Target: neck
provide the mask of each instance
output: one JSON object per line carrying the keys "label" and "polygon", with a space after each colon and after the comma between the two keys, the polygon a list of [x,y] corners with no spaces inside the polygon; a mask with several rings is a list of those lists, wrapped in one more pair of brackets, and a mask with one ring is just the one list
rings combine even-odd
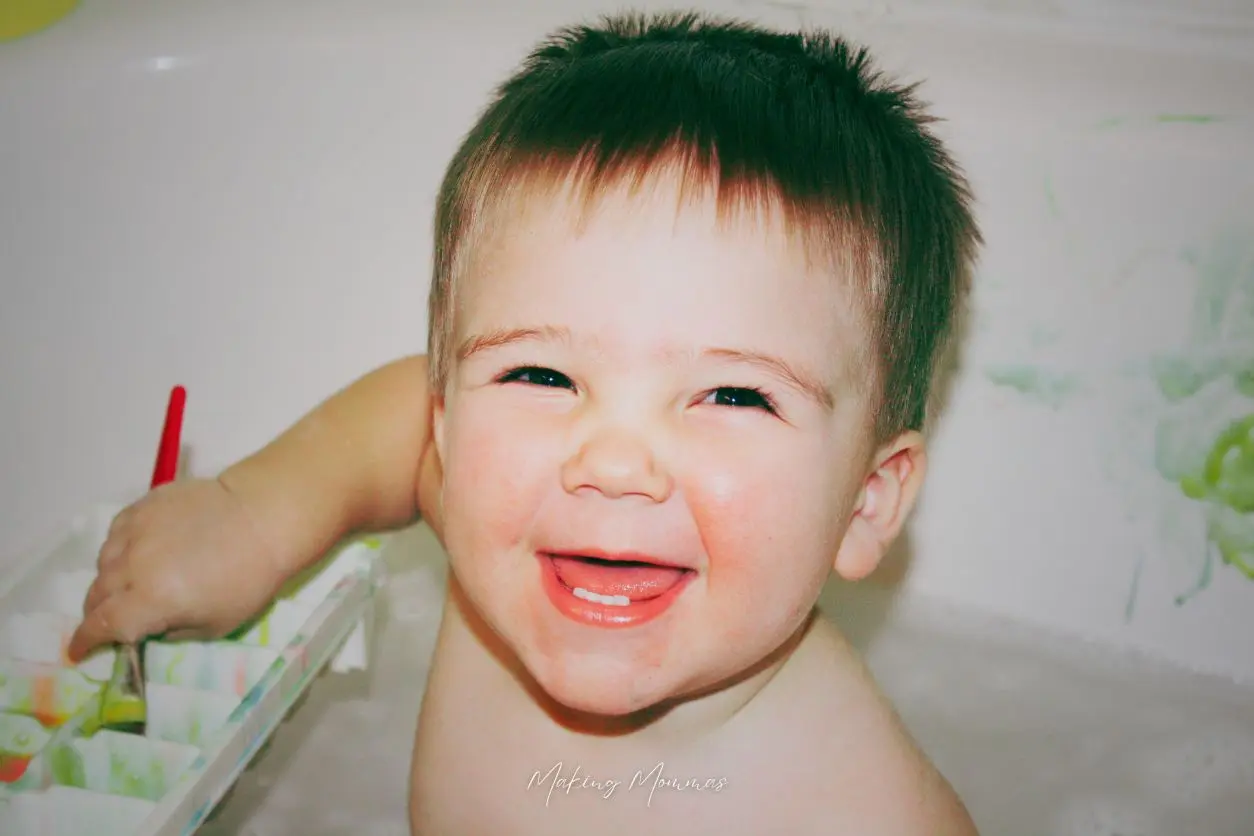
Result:
{"label": "neck", "polygon": [[497,636],[468,601],[454,574],[450,572],[448,597],[431,671],[428,689],[441,691],[439,704],[455,704],[463,695],[482,705],[483,716],[516,730],[518,723],[547,725],[561,734],[588,739],[617,739],[648,747],[664,739],[668,747],[694,747],[735,722],[755,701],[759,703],[785,665],[812,632],[813,613],[779,649],[745,672],[696,693],[683,695],[629,715],[607,716],[575,711],[555,701],[540,687],[509,648]]}

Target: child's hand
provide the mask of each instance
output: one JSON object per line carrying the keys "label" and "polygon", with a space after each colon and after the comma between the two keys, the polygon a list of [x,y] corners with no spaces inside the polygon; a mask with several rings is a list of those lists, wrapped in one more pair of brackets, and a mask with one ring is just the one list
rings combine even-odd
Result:
{"label": "child's hand", "polygon": [[153,635],[169,634],[171,638],[218,638],[261,612],[279,591],[285,577],[242,499],[217,480],[198,479],[172,482],[151,492],[116,515],[98,558],[99,572],[84,601],[84,617],[71,640],[67,653],[75,662],[100,645],[113,642],[133,643]]}

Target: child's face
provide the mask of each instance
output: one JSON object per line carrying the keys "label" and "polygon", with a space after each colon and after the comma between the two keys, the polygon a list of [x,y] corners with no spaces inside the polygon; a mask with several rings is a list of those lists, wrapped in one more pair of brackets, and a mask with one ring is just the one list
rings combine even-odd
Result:
{"label": "child's face", "polygon": [[[436,412],[436,437],[444,467],[444,533],[453,570],[473,605],[553,698],[575,709],[620,715],[719,684],[765,658],[803,624],[834,564],[847,576],[866,574],[895,534],[922,471],[918,446],[875,447],[868,436],[873,411],[863,365],[865,335],[848,284],[816,272],[790,240],[750,218],[718,226],[712,203],[677,208],[673,188],[635,195],[608,194],[583,228],[565,201],[536,200],[523,216],[513,215],[476,251],[474,267],[459,285],[455,348],[445,399]],[[593,565],[578,555],[662,562],[673,568],[636,569]]]}

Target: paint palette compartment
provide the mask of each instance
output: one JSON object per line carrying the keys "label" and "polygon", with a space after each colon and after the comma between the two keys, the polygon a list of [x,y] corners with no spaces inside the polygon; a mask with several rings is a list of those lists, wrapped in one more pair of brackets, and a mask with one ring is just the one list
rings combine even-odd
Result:
{"label": "paint palette compartment", "polygon": [[53,548],[32,553],[18,572],[0,579],[0,834],[11,836],[185,836],[203,823],[321,670],[328,666],[337,671],[366,667],[374,596],[381,579],[380,540],[368,538],[343,544],[302,577],[293,580],[261,617],[220,641],[149,641],[143,646],[149,718],[142,736],[104,728],[86,735],[85,724],[99,714],[101,691],[111,673],[116,651],[103,650],[75,666],[64,655],[94,573],[95,558],[117,507],[101,507],[79,517]]}

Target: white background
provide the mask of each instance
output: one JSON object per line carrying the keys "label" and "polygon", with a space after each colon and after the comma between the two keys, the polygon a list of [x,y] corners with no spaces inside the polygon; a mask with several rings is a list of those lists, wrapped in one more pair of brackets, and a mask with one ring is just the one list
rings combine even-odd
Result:
{"label": "white background", "polygon": [[[424,348],[432,201],[444,164],[497,82],[545,30],[618,5],[564,0],[529,3],[481,0],[438,11],[398,0],[276,0],[266,3],[90,1],[49,31],[0,48],[0,568],[89,504],[134,496],[146,487],[169,386],[178,381],[190,391],[184,435],[194,473],[209,474],[256,449],[331,392],[379,363]],[[1153,468],[1153,438],[1162,402],[1138,364],[1185,348],[1200,278],[1179,253],[1212,248],[1225,228],[1254,241],[1254,57],[1254,9],[1246,2],[864,2],[803,4],[719,1],[696,4],[781,25],[830,24],[870,44],[886,66],[916,80],[945,122],[941,130],[975,182],[986,239],[971,340],[935,445],[933,474],[915,527],[884,581],[1086,635],[1137,645],[1191,665],[1253,676],[1254,583],[1218,566],[1211,587],[1181,607],[1173,599],[1193,583],[1203,549],[1202,507],[1186,501]],[[1070,395],[1019,394],[990,380],[1005,365],[1063,376]],[[1222,117],[1216,122],[1159,119],[1181,115]],[[1127,606],[1139,570],[1135,608]]]}

